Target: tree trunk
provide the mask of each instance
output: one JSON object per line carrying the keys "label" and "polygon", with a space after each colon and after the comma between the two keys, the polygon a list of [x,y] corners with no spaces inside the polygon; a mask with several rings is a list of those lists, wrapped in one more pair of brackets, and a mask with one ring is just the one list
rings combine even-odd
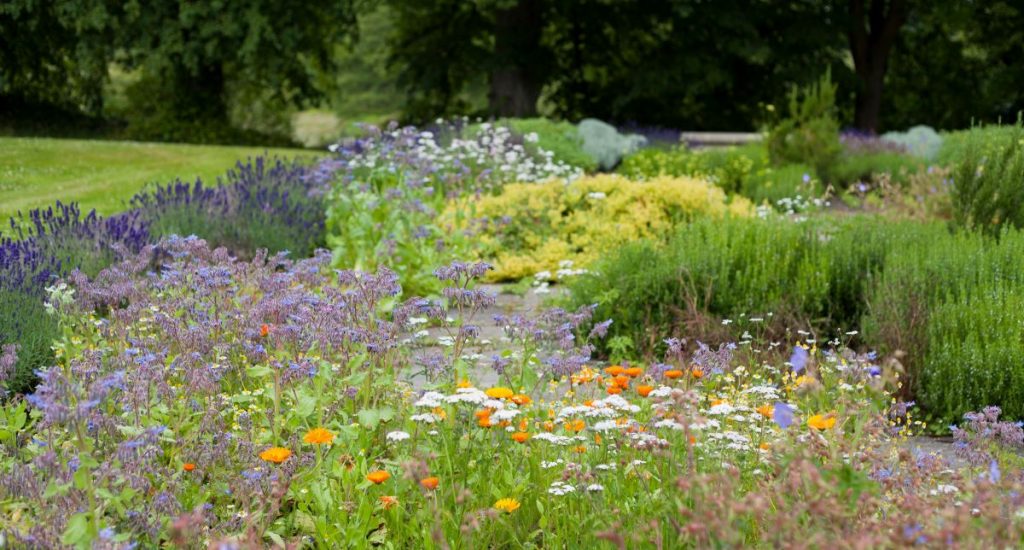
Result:
{"label": "tree trunk", "polygon": [[540,50],[540,43],[543,21],[538,0],[519,0],[516,5],[508,9],[498,10],[495,15],[495,37],[494,66],[490,76],[489,108],[492,114],[499,116],[523,117],[536,115],[538,100],[543,82],[543,56]]}
{"label": "tree trunk", "polygon": [[[849,13],[851,21],[848,36],[855,69],[859,82],[856,96],[855,125],[858,129],[876,134],[879,128],[884,81],[887,68],[888,59],[900,29],[906,20],[908,11],[908,0],[849,0]],[[865,11],[865,2],[870,2],[870,6]]]}

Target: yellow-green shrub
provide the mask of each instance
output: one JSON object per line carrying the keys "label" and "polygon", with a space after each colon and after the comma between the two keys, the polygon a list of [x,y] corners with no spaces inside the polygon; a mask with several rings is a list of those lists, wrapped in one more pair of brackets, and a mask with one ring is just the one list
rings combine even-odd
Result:
{"label": "yellow-green shrub", "polygon": [[572,260],[575,267],[584,267],[597,259],[600,254],[623,243],[643,239],[658,239],[669,234],[674,227],[699,217],[751,216],[754,211],[752,204],[742,197],[730,198],[719,188],[705,180],[689,177],[660,176],[644,181],[633,181],[617,175],[598,175],[579,179],[571,183],[555,180],[540,184],[514,184],[505,186],[500,195],[469,199],[450,207],[446,215],[450,223],[454,223],[456,212],[473,212],[469,218],[486,221],[477,229],[484,256],[496,265],[490,276],[494,280],[518,279],[546,270],[555,272],[562,261]]}

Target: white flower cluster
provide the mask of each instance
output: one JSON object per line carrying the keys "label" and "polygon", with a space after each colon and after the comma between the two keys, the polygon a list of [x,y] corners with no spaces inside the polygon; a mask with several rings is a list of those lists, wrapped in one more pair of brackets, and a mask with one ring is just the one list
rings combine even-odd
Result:
{"label": "white flower cluster", "polygon": [[[412,148],[405,153],[419,164],[449,167],[453,172],[465,166],[470,166],[487,172],[486,179],[496,183],[519,182],[540,182],[555,178],[573,180],[583,175],[582,170],[555,159],[553,153],[535,145],[538,139],[537,134],[527,134],[522,140],[532,145],[529,150],[516,140],[512,130],[505,126],[483,123],[475,134],[466,138],[454,138],[446,145],[442,144],[432,132],[422,131],[410,136],[410,128],[401,128],[383,132],[380,138],[384,141],[406,142],[411,137],[413,141]],[[369,147],[347,159],[350,168],[387,169],[394,167],[392,159],[378,147]]]}

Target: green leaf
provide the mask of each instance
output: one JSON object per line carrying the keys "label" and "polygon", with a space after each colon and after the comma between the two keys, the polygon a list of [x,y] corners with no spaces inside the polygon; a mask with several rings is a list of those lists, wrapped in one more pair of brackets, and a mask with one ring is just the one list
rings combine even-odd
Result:
{"label": "green leaf", "polygon": [[269,366],[262,365],[260,366],[256,366],[250,367],[246,369],[246,373],[249,377],[254,378],[261,378],[269,376],[273,372]]}
{"label": "green leaf", "polygon": [[375,429],[379,423],[381,418],[380,412],[375,409],[362,409],[357,414],[357,416],[361,425],[369,429]]}
{"label": "green leaf", "polygon": [[273,541],[275,545],[282,548],[286,547],[285,543],[282,537],[276,533],[268,530],[265,535]]}
{"label": "green leaf", "polygon": [[80,466],[73,476],[73,484],[76,489],[85,490],[89,488],[91,484],[91,472],[89,468],[82,466]]}
{"label": "green leaf", "polygon": [[86,544],[92,540],[91,532],[91,527],[88,513],[80,513],[72,516],[69,520],[66,528],[62,536],[62,542],[67,545],[83,547],[88,545]]}

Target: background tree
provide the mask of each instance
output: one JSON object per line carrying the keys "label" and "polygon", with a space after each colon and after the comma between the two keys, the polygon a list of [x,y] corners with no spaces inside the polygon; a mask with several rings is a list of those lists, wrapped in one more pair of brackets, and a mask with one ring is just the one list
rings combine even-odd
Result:
{"label": "background tree", "polygon": [[86,110],[101,111],[100,91],[109,78],[110,64],[116,63],[143,76],[131,92],[136,138],[200,141],[219,141],[230,126],[227,119],[229,95],[257,87],[268,100],[294,106],[320,93],[313,85],[311,70],[323,70],[330,66],[334,45],[352,34],[355,28],[357,0],[335,0],[328,2],[249,0],[234,2],[195,2],[187,0],[52,0],[48,2],[13,0],[0,6],[0,62],[0,91],[28,95],[52,102],[60,102],[62,93]]}
{"label": "background tree", "polygon": [[908,0],[849,0],[849,46],[853,61],[855,72],[858,78],[854,123],[858,129],[874,133],[878,131],[882,102],[882,95],[891,52],[896,44],[900,29],[906,21],[910,10]]}

